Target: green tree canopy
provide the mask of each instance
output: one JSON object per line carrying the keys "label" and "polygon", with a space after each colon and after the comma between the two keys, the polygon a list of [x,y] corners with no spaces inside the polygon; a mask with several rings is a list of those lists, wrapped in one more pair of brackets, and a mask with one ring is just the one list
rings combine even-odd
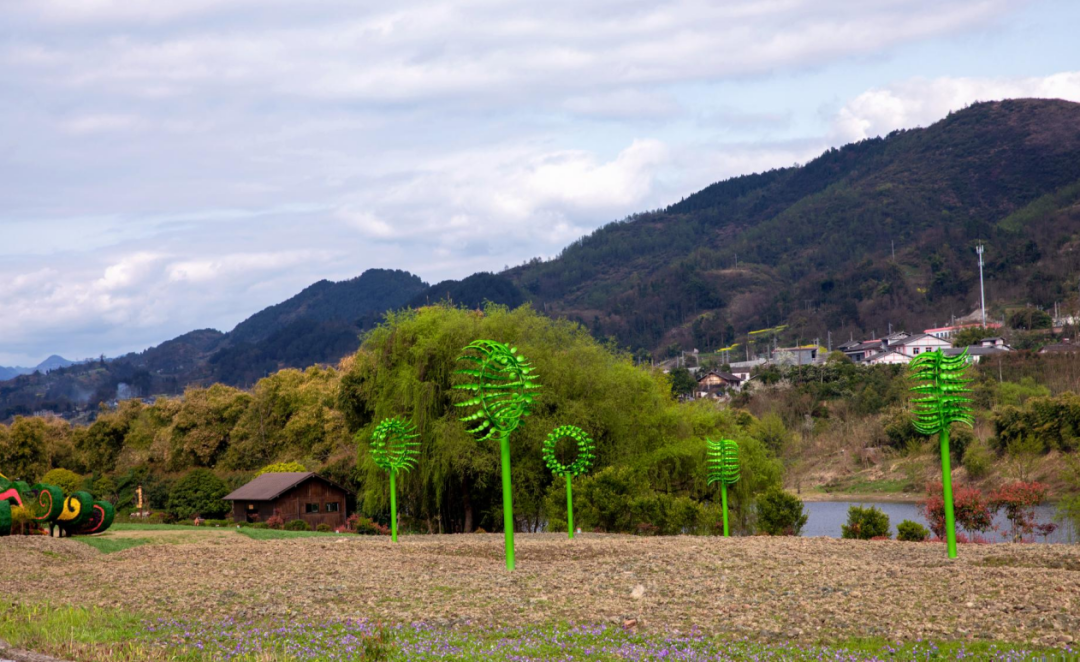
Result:
{"label": "green tree canopy", "polygon": [[208,469],[197,468],[190,471],[174,485],[170,491],[167,510],[179,518],[189,518],[199,515],[205,518],[215,518],[224,516],[230,509],[230,504],[222,499],[230,492],[226,483]]}

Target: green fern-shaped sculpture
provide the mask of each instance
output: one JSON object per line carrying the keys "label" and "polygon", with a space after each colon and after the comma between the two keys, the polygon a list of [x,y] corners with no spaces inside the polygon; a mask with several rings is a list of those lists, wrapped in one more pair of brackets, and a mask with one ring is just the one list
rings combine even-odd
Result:
{"label": "green fern-shaped sculpture", "polygon": [[[568,537],[572,539],[574,535],[572,485],[572,478],[588,471],[595,457],[593,439],[581,428],[571,425],[565,425],[557,428],[546,438],[543,444],[543,457],[547,466],[554,474],[564,476],[566,481],[567,497],[567,513]],[[568,465],[563,464],[558,458],[556,450],[559,441],[564,438],[570,438],[576,443],[576,456],[573,462]]]}
{"label": "green fern-shaped sculpture", "polygon": [[708,484],[719,483],[721,487],[723,522],[723,533],[725,537],[729,536],[729,529],[727,495],[727,487],[736,484],[740,477],[740,468],[737,443],[731,440],[723,440],[715,442],[710,439],[706,439],[708,455]]}
{"label": "green fern-shaped sculpture", "polygon": [[512,347],[492,340],[478,340],[468,345],[459,360],[470,362],[470,367],[455,371],[469,379],[468,383],[457,385],[453,388],[469,391],[473,396],[455,406],[476,409],[461,419],[474,426],[468,430],[482,441],[495,437],[499,439],[500,446],[503,492],[503,507],[507,569],[514,570],[513,519],[509,436],[529,413],[534,400],[533,392],[540,388],[529,362]]}
{"label": "green fern-shaped sculpture", "polygon": [[943,497],[946,523],[947,552],[950,559],[957,556],[954,508],[951,481],[949,434],[952,423],[962,423],[972,427],[973,423],[969,398],[965,394],[971,391],[965,386],[972,380],[963,377],[969,361],[966,348],[959,356],[946,357],[941,350],[925,353],[913,360],[909,367],[911,379],[921,382],[911,389],[922,397],[914,398],[915,410],[914,426],[920,432],[927,435],[939,434],[942,468]]}
{"label": "green fern-shaped sculpture", "polygon": [[417,461],[419,442],[414,441],[418,436],[414,424],[407,419],[394,417],[385,419],[377,425],[372,435],[371,446],[372,458],[376,465],[388,472],[390,481],[391,529],[393,542],[397,541],[396,478],[398,472],[408,471],[416,466]]}

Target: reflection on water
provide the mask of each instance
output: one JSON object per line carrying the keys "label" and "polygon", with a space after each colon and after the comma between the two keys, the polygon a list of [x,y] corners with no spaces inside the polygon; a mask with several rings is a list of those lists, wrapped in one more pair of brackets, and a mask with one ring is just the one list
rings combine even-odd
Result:
{"label": "reflection on water", "polygon": [[[814,536],[841,537],[841,525],[846,524],[848,508],[853,505],[876,506],[889,516],[892,536],[896,537],[896,526],[905,519],[917,522],[929,528],[928,524],[916,504],[908,503],[874,502],[805,502],[805,509],[808,515],[808,521],[802,532],[803,536]],[[1062,543],[1077,542],[1080,538],[1067,522],[1058,522],[1058,529],[1044,540],[1041,536],[1036,542],[1057,542]],[[990,531],[980,535],[993,542],[1001,542],[1009,539],[1010,523],[1000,512],[995,518],[994,522],[999,531]],[[1037,520],[1040,523],[1055,521],[1056,505],[1043,505],[1036,508]]]}

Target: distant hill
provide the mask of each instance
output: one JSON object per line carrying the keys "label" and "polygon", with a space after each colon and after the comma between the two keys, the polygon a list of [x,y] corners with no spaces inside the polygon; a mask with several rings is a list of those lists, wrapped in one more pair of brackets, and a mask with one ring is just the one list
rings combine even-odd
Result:
{"label": "distant hill", "polygon": [[339,282],[320,281],[290,299],[262,310],[242,322],[230,333],[207,329],[190,332],[144,351],[107,360],[78,365],[54,356],[42,364],[53,370],[48,374],[34,374],[34,370],[11,372],[7,382],[0,380],[0,420],[42,409],[67,412],[116,398],[121,386],[128,397],[180,393],[187,385],[220,382],[243,387],[270,373],[285,367],[306,367],[316,363],[332,363],[357,349],[364,326],[391,309],[399,308],[428,288],[418,277],[403,271],[372,269],[351,280]]}
{"label": "distant hill", "polygon": [[74,365],[76,362],[68,360],[58,355],[52,355],[33,368],[17,367],[6,367],[0,366],[0,381],[8,380],[20,375],[31,374],[37,371],[45,373],[56,369]]}
{"label": "distant hill", "polygon": [[830,150],[805,165],[729,179],[710,186],[661,211],[646,213],[609,225],[571,244],[554,260],[526,264],[505,274],[550,314],[581,320],[599,336],[613,336],[625,346],[658,349],[674,344],[682,348],[716,349],[750,330],[787,322],[793,339],[886,330],[888,326],[918,330],[969,312],[978,302],[978,268],[973,246],[985,242],[989,302],[1050,306],[1076,292],[1080,250],[1080,104],[1056,100],[1015,100],[975,104],[926,128],[903,131]]}

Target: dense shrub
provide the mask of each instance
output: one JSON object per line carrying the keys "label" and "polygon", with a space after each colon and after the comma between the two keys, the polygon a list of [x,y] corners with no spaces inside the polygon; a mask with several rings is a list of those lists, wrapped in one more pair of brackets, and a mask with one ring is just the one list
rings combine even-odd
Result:
{"label": "dense shrub", "polygon": [[267,527],[271,529],[279,530],[283,529],[285,525],[285,521],[283,517],[275,511],[275,514],[268,518],[266,522]]}
{"label": "dense shrub", "polygon": [[298,462],[281,462],[265,466],[255,473],[255,478],[264,474],[271,473],[305,472],[309,470],[302,464]]}
{"label": "dense shrub", "polygon": [[923,542],[929,537],[930,531],[919,523],[908,520],[903,520],[897,527],[897,540],[912,542]]}
{"label": "dense shrub", "polygon": [[323,523],[317,524],[316,531],[318,532],[327,533],[333,531],[333,528],[329,524]]}
{"label": "dense shrub", "polygon": [[[993,525],[993,512],[981,491],[973,487],[959,487],[953,489],[954,513],[955,522],[958,527],[973,533],[981,533],[990,530]],[[944,502],[941,483],[931,483],[927,488],[928,498],[920,504],[924,516],[929,523],[931,531],[940,539],[945,538],[945,525]]]}
{"label": "dense shrub", "polygon": [[367,517],[355,515],[350,518],[353,530],[358,534],[363,535],[389,535],[390,531],[388,527],[381,525]]}
{"label": "dense shrub", "polygon": [[842,538],[868,540],[873,538],[890,537],[890,526],[888,516],[874,505],[868,508],[857,506],[850,506],[848,513],[848,523],[842,526]]}
{"label": "dense shrub", "polygon": [[[710,533],[719,517],[715,507],[710,508],[686,496],[677,496],[652,490],[642,474],[627,467],[609,467],[594,475],[578,479],[574,487],[575,501],[575,524],[584,530],[647,535],[666,535]],[[566,531],[566,498],[564,478],[557,478],[549,490],[544,511],[549,514],[548,531]]]}
{"label": "dense shrub", "polygon": [[993,511],[1002,510],[1011,524],[1013,540],[1018,541],[1037,532],[1043,536],[1052,533],[1056,526],[1050,523],[1040,525],[1036,520],[1035,507],[1044,502],[1048,491],[1048,486],[1042,483],[1017,481],[1003,486],[992,492],[989,498],[989,506]]}
{"label": "dense shrub", "polygon": [[981,440],[976,439],[967,447],[963,455],[962,464],[968,475],[973,480],[977,480],[983,477],[989,472],[993,457],[986,443]]}
{"label": "dense shrub", "polygon": [[1004,452],[1008,445],[1028,437],[1037,437],[1049,449],[1056,449],[1063,452],[1070,452],[1080,449],[1080,396],[1069,391],[1054,397],[1032,397],[1027,399],[1022,406],[1005,405],[995,409],[992,419],[994,425],[996,450],[1000,453]]}
{"label": "dense shrub", "polygon": [[797,497],[779,487],[775,486],[758,496],[756,503],[757,507],[757,526],[759,530],[770,535],[782,535],[799,536],[809,516],[804,513],[803,502]]}
{"label": "dense shrub", "polygon": [[301,519],[295,519],[285,524],[284,529],[290,531],[311,531],[309,524],[305,521]]}
{"label": "dense shrub", "polygon": [[168,511],[179,518],[188,518],[198,515],[211,518],[224,516],[230,509],[230,504],[222,499],[229,493],[228,486],[209,469],[193,469],[176,483],[170,492],[168,506]]}
{"label": "dense shrub", "polygon": [[57,486],[63,491],[65,495],[69,495],[83,488],[84,478],[78,474],[67,469],[58,468],[48,471],[42,478],[40,482]]}
{"label": "dense shrub", "polygon": [[41,533],[41,527],[34,519],[32,513],[25,507],[15,506],[10,509],[11,515],[11,535],[35,535]]}

